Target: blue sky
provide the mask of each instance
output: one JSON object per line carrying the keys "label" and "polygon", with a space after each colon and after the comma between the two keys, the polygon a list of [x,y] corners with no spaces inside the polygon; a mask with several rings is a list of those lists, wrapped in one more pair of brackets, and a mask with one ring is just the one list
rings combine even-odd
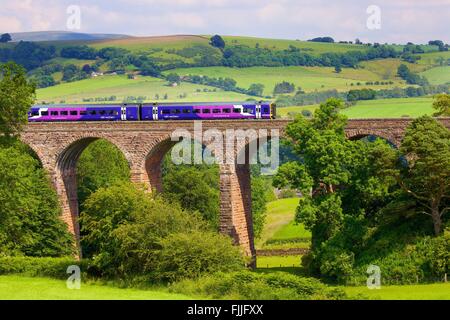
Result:
{"label": "blue sky", "polygon": [[[142,36],[178,34],[206,34],[239,35],[306,40],[318,36],[331,36],[338,40],[352,40],[358,38],[364,41],[374,42],[403,43],[410,41],[417,43],[424,43],[431,39],[440,39],[450,43],[450,0],[361,0],[317,1],[297,0],[137,0],[133,1],[119,0],[101,0],[97,1],[77,0],[0,0],[0,32],[40,31],[45,30],[67,30],[67,6],[76,5],[81,9],[81,23],[78,32],[117,33]],[[373,12],[367,13],[367,8],[372,5],[378,6],[380,12],[379,19],[370,20]],[[367,19],[371,21],[380,21],[380,29],[367,28]]]}

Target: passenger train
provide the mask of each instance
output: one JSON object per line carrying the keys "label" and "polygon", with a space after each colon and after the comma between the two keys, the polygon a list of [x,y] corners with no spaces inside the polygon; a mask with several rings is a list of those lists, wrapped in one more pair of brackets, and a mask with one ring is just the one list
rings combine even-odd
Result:
{"label": "passenger train", "polygon": [[276,115],[276,108],[275,104],[268,102],[244,102],[242,103],[168,103],[162,104],[158,103],[130,104],[98,104],[76,105],[36,105],[32,107],[28,114],[28,118],[29,122],[47,122],[70,121],[148,121],[171,120],[207,120],[230,119],[274,119]]}

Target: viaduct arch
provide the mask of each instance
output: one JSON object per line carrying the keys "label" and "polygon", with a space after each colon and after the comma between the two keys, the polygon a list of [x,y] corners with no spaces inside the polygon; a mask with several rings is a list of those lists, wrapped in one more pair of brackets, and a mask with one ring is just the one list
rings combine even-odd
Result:
{"label": "viaduct arch", "polygon": [[[105,139],[112,143],[123,153],[129,164],[132,182],[143,183],[153,190],[162,191],[161,164],[165,154],[178,142],[170,140],[173,131],[181,129],[192,134],[194,139],[199,130],[194,121],[164,121],[162,122],[71,122],[29,123],[21,134],[21,140],[32,148],[48,173],[55,188],[62,208],[62,218],[66,223],[70,232],[74,235],[81,256],[79,245],[78,207],[76,173],[76,163],[83,150],[92,142],[98,139]],[[246,255],[255,257],[251,211],[250,170],[247,156],[246,162],[239,164],[235,161],[219,164],[220,186],[220,232],[231,236],[235,243],[241,246]],[[350,119],[344,133],[350,139],[373,135],[382,137],[399,147],[405,130],[411,119]],[[211,120],[201,122],[201,135],[211,129],[223,136],[222,147],[226,148],[230,142],[225,139],[227,130],[267,129],[267,139],[271,138],[271,129],[277,130],[282,138],[289,120]],[[233,160],[248,146],[248,141],[235,144],[233,140],[232,153]],[[450,118],[439,119],[446,127],[450,128]]]}

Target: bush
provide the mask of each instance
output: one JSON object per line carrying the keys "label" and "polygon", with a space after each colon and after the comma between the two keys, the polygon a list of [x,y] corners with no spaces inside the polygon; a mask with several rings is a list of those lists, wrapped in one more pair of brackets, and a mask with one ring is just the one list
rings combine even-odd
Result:
{"label": "bush", "polygon": [[297,197],[297,194],[295,190],[291,189],[282,189],[279,194],[278,197],[279,199],[290,198]]}
{"label": "bush", "polygon": [[69,277],[69,275],[66,271],[68,266],[75,265],[79,266],[81,268],[82,272],[88,269],[88,261],[77,261],[72,257],[52,258],[48,257],[44,258],[38,257],[0,257],[0,275],[9,274],[22,274],[28,276],[52,277],[53,278],[64,279]]}
{"label": "bush", "polygon": [[260,274],[246,271],[230,273],[219,273],[212,275],[205,276],[195,280],[185,280],[172,284],[169,288],[170,291],[194,296],[198,295],[205,296],[215,299],[235,299],[258,300],[287,300],[310,299],[343,299],[347,297],[341,289],[331,289],[316,279],[301,277],[282,272],[266,274]]}
{"label": "bush", "polygon": [[121,183],[108,188],[102,188],[90,196],[84,206],[84,210],[81,215],[82,229],[85,235],[82,239],[83,244],[89,246],[94,266],[99,270],[99,274],[109,277],[132,278],[139,276],[152,280],[169,280],[181,277],[197,276],[203,272],[222,270],[234,270],[237,265],[245,265],[237,248],[233,248],[230,242],[211,231],[210,226],[198,215],[181,209],[179,205],[165,202],[160,198],[149,194],[130,183]]}
{"label": "bush", "polygon": [[196,231],[191,233],[181,233],[171,234],[160,242],[162,248],[159,252],[156,262],[156,270],[157,276],[164,280],[168,280],[172,281],[187,278],[196,278],[203,274],[208,274],[220,271],[224,272],[235,271],[241,269],[245,266],[245,262],[241,255],[238,247],[233,246],[231,239],[226,236],[210,232],[208,233]]}

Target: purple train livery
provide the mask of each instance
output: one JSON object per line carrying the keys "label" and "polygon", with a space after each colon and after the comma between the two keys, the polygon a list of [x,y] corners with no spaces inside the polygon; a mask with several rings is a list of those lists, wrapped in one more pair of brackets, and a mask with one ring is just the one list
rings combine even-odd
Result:
{"label": "purple train livery", "polygon": [[32,107],[28,114],[29,122],[47,122],[70,121],[147,121],[170,120],[205,120],[228,119],[273,119],[276,115],[276,109],[275,104],[267,102],[247,102],[243,103],[191,103],[179,104],[175,103],[165,104],[152,103],[144,104],[100,104],[78,105],[36,105]]}

